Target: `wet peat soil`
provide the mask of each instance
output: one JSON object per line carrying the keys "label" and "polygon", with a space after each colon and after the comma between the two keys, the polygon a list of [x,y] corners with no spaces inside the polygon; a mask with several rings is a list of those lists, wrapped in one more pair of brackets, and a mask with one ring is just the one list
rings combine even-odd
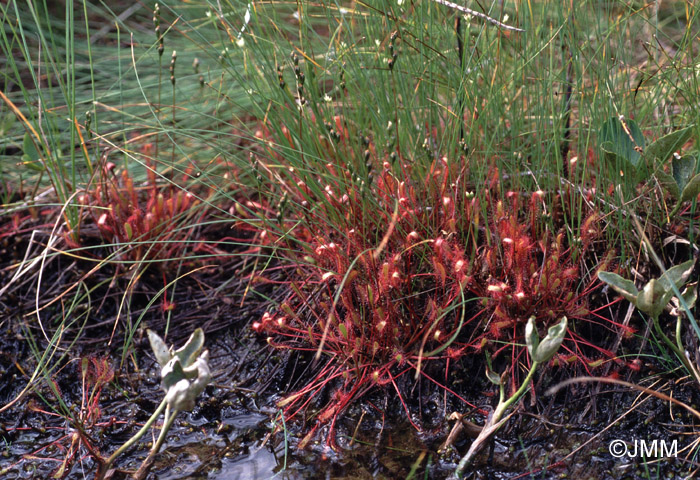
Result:
{"label": "wet peat soil", "polygon": [[[322,430],[319,441],[300,451],[296,446],[304,434],[303,420],[282,425],[275,402],[312,374],[317,366],[302,355],[274,352],[251,332],[250,324],[264,313],[268,298],[275,299],[285,294],[275,284],[265,284],[246,290],[242,260],[232,257],[180,280],[170,318],[160,302],[147,305],[163,286],[162,271],[147,272],[133,290],[131,309],[113,329],[125,280],[112,272],[85,279],[96,286],[92,295],[94,304],[76,343],[67,355],[57,351],[50,376],[36,380],[36,387],[0,414],[0,479],[93,478],[96,464],[92,455],[97,452],[106,457],[134,434],[160,402],[159,370],[143,333],[146,327],[162,332],[169,321],[168,343],[181,344],[196,326],[205,329],[213,379],[193,411],[180,413],[148,479],[282,479],[447,478],[470,443],[469,436],[459,437],[447,453],[437,453],[452,428],[450,413],[468,411],[468,407],[422,381],[415,385],[411,375],[402,376],[402,388],[413,393],[406,400],[421,433],[412,428],[393,389],[374,391],[348,409],[338,427],[338,452],[327,447]],[[585,479],[682,478],[694,472],[695,418],[681,408],[651,396],[612,385],[577,384],[548,397],[541,392],[572,374],[553,371],[539,377],[536,400],[528,393],[517,412],[478,458],[466,478],[568,478]],[[42,353],[48,346],[33,314],[36,280],[20,282],[0,298],[0,405],[6,405],[19,395],[38,363],[30,348],[32,337]],[[700,396],[695,385],[670,375],[649,376],[665,370],[653,356],[631,379],[694,406],[700,405]],[[83,277],[91,266],[66,256],[56,256],[44,266],[41,298],[54,298]],[[472,358],[453,370],[453,388],[478,407],[494,406],[493,389],[483,377],[483,366]],[[7,266],[21,259],[29,241],[24,235],[5,241],[0,279],[5,286],[13,273]],[[676,441],[677,457],[665,459],[634,457],[635,441],[670,446]],[[150,434],[116,462],[119,469],[136,470],[147,454],[152,438]],[[85,436],[77,435],[74,423],[51,411],[59,404],[56,393],[74,416],[83,416]],[[51,336],[57,327],[51,320],[67,308],[64,301],[41,310],[45,331]],[[90,408],[90,398],[101,364],[115,371]],[[126,328],[144,313],[142,325],[135,329],[130,349],[122,355]],[[629,454],[615,459],[608,449],[615,439],[627,442]],[[63,333],[61,347],[69,344],[78,334],[77,324]],[[470,419],[480,424],[484,418],[473,414]],[[629,352],[639,345],[626,345]],[[309,414],[319,405],[310,405]]]}

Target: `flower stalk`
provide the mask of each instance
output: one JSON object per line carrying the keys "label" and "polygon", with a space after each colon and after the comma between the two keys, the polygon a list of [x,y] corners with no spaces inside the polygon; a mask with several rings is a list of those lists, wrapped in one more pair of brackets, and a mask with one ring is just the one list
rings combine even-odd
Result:
{"label": "flower stalk", "polygon": [[535,318],[530,316],[526,328],[526,340],[528,351],[532,360],[531,366],[526,377],[516,392],[506,399],[504,383],[499,376],[490,371],[490,362],[487,357],[488,368],[486,373],[489,380],[499,386],[499,403],[491,416],[487,419],[486,423],[478,436],[471,445],[466,455],[461,459],[455,472],[456,478],[461,478],[465,469],[488,441],[508,419],[510,415],[504,418],[505,412],[520,399],[528,388],[538,367],[551,359],[559,349],[567,330],[567,318],[563,317],[560,323],[550,328],[546,337],[540,343],[535,326]]}
{"label": "flower stalk", "polygon": [[163,424],[156,442],[140,467],[133,475],[134,480],[142,480],[146,475],[165,440],[167,433],[171,427],[177,414],[182,410],[189,411],[193,409],[195,399],[212,379],[208,365],[208,351],[202,349],[204,342],[204,333],[199,327],[190,337],[186,344],[176,351],[167,347],[161,338],[151,330],[147,331],[152,349],[157,360],[161,367],[162,387],[166,394],[164,399],[142,428],[130,439],[126,442],[103,463],[97,475],[97,480],[103,480],[107,476],[114,461],[136,443],[153,425],[159,416],[165,411]]}

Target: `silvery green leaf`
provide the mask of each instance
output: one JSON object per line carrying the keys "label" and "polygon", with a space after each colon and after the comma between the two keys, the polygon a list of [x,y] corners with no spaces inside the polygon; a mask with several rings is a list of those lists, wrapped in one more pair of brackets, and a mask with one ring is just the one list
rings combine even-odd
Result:
{"label": "silvery green leaf", "polygon": [[[196,399],[211,381],[211,374],[208,365],[208,351],[204,351],[188,369],[187,376],[192,380],[182,379],[173,384],[167,389],[166,399],[172,410],[183,411],[191,411],[194,407]],[[174,364],[179,366],[179,362],[176,357]],[[176,375],[173,373],[173,380]]]}
{"label": "silvery green leaf", "polygon": [[622,163],[626,160],[614,152],[614,146],[612,142],[606,141],[599,145],[603,153],[602,158],[606,164],[610,165],[614,165],[618,163]]}
{"label": "silvery green leaf", "polygon": [[535,317],[531,316],[528,320],[525,331],[525,335],[528,351],[532,359],[536,361],[535,359],[536,351],[538,347],[539,343],[539,339],[536,327],[535,326]]}
{"label": "silvery green leaf", "polygon": [[495,385],[499,386],[502,384],[500,376],[488,368],[487,367],[485,372],[488,380]]}
{"label": "silvery green leaf", "polygon": [[689,260],[681,264],[670,268],[659,277],[659,281],[665,289],[672,291],[672,282],[678,288],[682,287],[687,281],[694,268],[695,260]]}
{"label": "silvery green leaf", "polygon": [[598,278],[605,283],[609,285],[626,299],[636,305],[637,299],[639,292],[633,282],[624,278],[617,274],[611,272],[601,271],[598,274]]}
{"label": "silvery green leaf", "polygon": [[184,367],[191,365],[200,353],[204,343],[204,335],[201,328],[197,328],[192,334],[184,346],[174,352],[174,355],[180,359]]}
{"label": "silvery green leaf", "polygon": [[205,351],[197,360],[195,364],[197,372],[197,375],[195,379],[192,383],[192,388],[195,393],[195,396],[199,395],[204,389],[211,381],[211,373],[208,364],[208,351]]}
{"label": "silvery green leaf", "polygon": [[196,398],[211,380],[211,375],[208,363],[208,351],[202,352],[204,337],[202,329],[198,328],[193,333],[184,346],[173,353],[158,335],[148,329],[149,342],[161,367],[161,385],[166,393],[166,400],[171,409],[176,411],[183,410],[192,410]]}
{"label": "silvery green leaf", "polygon": [[208,350],[205,350],[195,361],[193,364],[183,369],[185,375],[188,380],[195,380],[202,375],[206,366],[206,372],[209,373],[208,364]]}
{"label": "silvery green leaf", "polygon": [[27,130],[24,136],[23,141],[23,152],[22,159],[25,163],[25,165],[33,169],[41,167],[39,160],[41,159],[41,155],[37,149],[32,137]]}
{"label": "silvery green leaf", "polygon": [[181,380],[171,387],[166,394],[166,400],[171,409],[175,411],[190,411],[194,408],[195,402],[194,396],[192,395],[190,382],[186,380]]}
{"label": "silvery green leaf", "polygon": [[187,376],[178,357],[174,357],[161,369],[161,385],[164,391],[168,392],[170,388],[182,380],[188,380]]}
{"label": "silvery green leaf", "polygon": [[694,260],[690,260],[668,269],[661,277],[649,281],[638,295],[636,304],[637,308],[653,317],[658,317],[674,295],[673,285],[679,289],[686,283],[694,267]]}
{"label": "silvery green leaf", "polygon": [[641,160],[642,156],[638,149],[644,149],[645,145],[645,140],[642,131],[634,120],[630,119],[623,119],[620,117],[612,117],[601,126],[598,135],[598,140],[600,147],[603,151],[603,157],[605,162],[611,165],[619,164],[619,168],[623,170],[624,175],[634,178],[638,178],[646,168]]}
{"label": "silvery green leaf", "polygon": [[674,199],[678,199],[680,196],[680,192],[679,187],[676,180],[672,175],[668,174],[659,168],[653,173],[662,188],[666,190]]}
{"label": "silvery green leaf", "polygon": [[559,324],[553,326],[548,329],[548,333],[538,346],[533,357],[533,360],[539,363],[543,363],[549,361],[557,352],[566,334],[568,321],[566,317],[563,317]]}
{"label": "silvery green leaf", "polygon": [[663,300],[668,290],[663,284],[655,279],[651,279],[644,287],[638,296],[636,306],[641,311],[655,318],[659,316],[670,299],[669,296],[664,304]]}
{"label": "silvery green leaf", "polygon": [[485,352],[486,366],[485,373],[488,380],[492,383],[499,386],[502,384],[501,377],[493,371],[490,354],[487,352]]}
{"label": "silvery green leaf", "polygon": [[[697,282],[690,285],[682,292],[682,296],[686,306],[690,309],[694,308],[695,304],[697,300]],[[686,314],[688,313],[686,310]]]}
{"label": "silvery green leaf", "polygon": [[673,158],[672,163],[672,175],[675,182],[676,182],[678,191],[682,192],[688,184],[695,173],[696,161],[696,157],[691,155],[687,155],[682,157]]}
{"label": "silvery green leaf", "polygon": [[490,366],[486,366],[485,373],[488,380],[495,385],[496,385],[500,386],[502,382],[500,376],[494,372],[492,370]]}
{"label": "silvery green leaf", "polygon": [[644,151],[644,156],[649,162],[658,161],[664,162],[675,152],[681,148],[691,136],[693,132],[694,126],[690,126],[673,132],[658,139],[649,145]]}
{"label": "silvery green leaf", "polygon": [[679,204],[694,199],[700,192],[700,174],[697,174],[689,180],[688,184],[683,188],[679,202]]}
{"label": "silvery green leaf", "polygon": [[166,345],[163,341],[161,337],[154,332],[148,328],[147,332],[149,340],[150,345],[155,356],[157,361],[162,369],[169,362],[172,356],[170,351]]}

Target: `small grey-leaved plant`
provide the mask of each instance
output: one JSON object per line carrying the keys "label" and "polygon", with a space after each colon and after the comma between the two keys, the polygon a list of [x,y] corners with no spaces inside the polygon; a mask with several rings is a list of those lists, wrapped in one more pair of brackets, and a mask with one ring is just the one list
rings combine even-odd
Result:
{"label": "small grey-leaved plant", "polygon": [[161,386],[166,393],[166,400],[171,409],[177,411],[190,411],[194,408],[196,397],[201,394],[211,380],[211,375],[208,363],[208,350],[202,351],[204,340],[204,333],[199,327],[192,334],[184,346],[177,350],[168,349],[160,336],[150,330],[147,331],[151,347],[161,368]]}
{"label": "small grey-leaved plant", "polygon": [[528,350],[533,361],[541,364],[550,360],[558,350],[563,340],[567,330],[567,318],[563,317],[559,323],[549,328],[548,332],[544,339],[540,342],[534,323],[534,316],[528,320],[526,327],[526,341]]}
{"label": "small grey-leaved plant", "polygon": [[658,318],[674,295],[674,286],[678,289],[682,288],[687,282],[694,267],[695,261],[690,260],[668,269],[657,279],[652,279],[643,287],[641,291],[637,289],[634,283],[615,273],[602,271],[598,273],[598,278],[609,285],[626,299],[635,305],[638,309],[654,318]]}
{"label": "small grey-leaved plant", "polygon": [[96,480],[104,480],[109,474],[111,467],[116,459],[135,444],[153,426],[160,415],[165,411],[163,424],[157,439],[150,452],[140,467],[131,477],[137,480],[141,480],[145,478],[176,416],[179,411],[191,411],[194,407],[196,398],[205,388],[211,380],[211,375],[208,363],[208,351],[202,351],[204,340],[204,335],[201,328],[197,328],[190,337],[184,346],[177,350],[167,347],[162,338],[152,331],[147,329],[150,345],[161,368],[161,386],[166,393],[165,398],[141,429],[131,438],[117,449],[111,456],[102,462],[96,476]]}

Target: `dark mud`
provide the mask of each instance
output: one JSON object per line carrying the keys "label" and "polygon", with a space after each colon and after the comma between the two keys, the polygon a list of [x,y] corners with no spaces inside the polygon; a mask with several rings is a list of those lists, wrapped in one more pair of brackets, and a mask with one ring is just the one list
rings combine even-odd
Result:
{"label": "dark mud", "polygon": [[[252,335],[232,329],[209,336],[207,344],[212,356],[211,365],[214,379],[192,412],[180,413],[148,479],[294,479],[447,478],[472,439],[459,438],[450,452],[437,454],[452,425],[444,416],[459,404],[444,404],[439,394],[410,406],[423,430],[420,434],[411,426],[391,391],[376,392],[349,409],[338,428],[338,451],[330,450],[321,431],[318,440],[301,452],[295,447],[303,436],[301,421],[282,425],[275,404],[289,359],[267,355],[267,348]],[[585,479],[682,478],[694,471],[694,421],[686,411],[660,400],[623,389],[580,385],[551,397],[539,396],[533,406],[528,396],[518,412],[479,457],[466,478],[568,478]],[[61,415],[52,414],[50,406],[59,404],[50,388],[40,383],[36,389],[0,416],[2,447],[0,466],[3,479],[58,478],[80,479],[94,477],[96,462],[72,423]],[[101,394],[98,415],[84,426],[92,450],[107,456],[134,433],[161,401],[157,365],[148,353],[138,355],[139,371],[117,375]],[[24,374],[32,369],[20,335],[6,330],[0,355],[3,405],[17,395],[26,382]],[[77,361],[69,361],[53,376],[68,410],[79,417],[83,388]],[[662,459],[625,456],[616,459],[609,451],[611,441],[619,439],[627,442],[631,456],[635,441],[677,443],[677,458]],[[682,382],[658,378],[654,388],[690,404],[700,404],[696,390]],[[136,470],[147,454],[151,434],[116,462],[119,469]],[[478,404],[487,406],[491,401],[482,396]],[[479,424],[484,419],[475,414],[472,419]]]}
{"label": "dark mud", "polygon": [[[450,450],[438,454],[454,423],[447,419],[452,412],[468,413],[469,419],[480,425],[485,419],[463,403],[426,381],[416,384],[410,374],[402,376],[399,383],[420,433],[410,424],[393,388],[377,389],[352,406],[339,421],[336,451],[328,447],[327,431],[321,430],[315,442],[302,451],[296,447],[313,423],[313,414],[326,400],[310,404],[306,417],[284,425],[275,402],[313,377],[316,367],[307,356],[273,351],[251,331],[250,322],[259,319],[269,302],[284,296],[284,289],[271,282],[251,285],[245,280],[249,265],[233,256],[183,279],[168,294],[175,307],[167,310],[160,301],[150,302],[162,289],[166,272],[153,267],[141,277],[129,299],[130,307],[113,328],[129,273],[118,269],[101,271],[84,280],[83,276],[93,264],[65,256],[53,256],[44,265],[41,298],[55,298],[76,282],[91,293],[70,314],[83,320],[67,325],[60,344],[71,351],[56,350],[47,373],[36,377],[33,388],[0,415],[0,479],[94,478],[97,456],[107,457],[134,434],[162,400],[158,367],[143,333],[146,326],[161,333],[169,328],[168,343],[180,344],[198,326],[205,330],[213,378],[193,411],[180,413],[149,475],[148,479],[437,479],[449,477],[472,438],[459,436]],[[544,396],[546,388],[578,373],[555,368],[541,374],[535,388],[537,399],[526,394],[518,411],[479,456],[466,477],[479,479],[556,478],[594,479],[685,478],[696,470],[696,419],[678,406],[619,386],[577,384],[552,396]],[[0,405],[7,405],[23,391],[48,346],[33,311],[36,293],[36,276],[28,276],[0,297]],[[494,406],[493,387],[485,380],[480,359],[466,357],[450,369],[450,386],[481,410]],[[696,386],[663,372],[669,367],[651,356],[638,372],[616,372],[696,407],[700,401]],[[115,463],[123,471],[138,469],[154,439],[151,432]],[[40,318],[49,337],[57,331],[70,305],[67,299],[41,311]],[[20,234],[5,241],[6,262],[17,262],[29,245],[29,234]],[[96,365],[107,365],[114,375],[98,394],[95,389]],[[625,441],[630,453],[617,459],[608,450],[615,439]],[[658,446],[653,456],[634,455],[635,442]],[[3,286],[11,280],[11,268],[0,270]],[[655,455],[667,453],[675,440],[674,458],[658,459]],[[636,344],[622,346],[630,352],[640,351],[643,342]],[[435,378],[445,378],[438,364],[430,374]],[[33,240],[39,245],[48,238],[39,236]],[[118,471],[112,479],[127,477]]]}

